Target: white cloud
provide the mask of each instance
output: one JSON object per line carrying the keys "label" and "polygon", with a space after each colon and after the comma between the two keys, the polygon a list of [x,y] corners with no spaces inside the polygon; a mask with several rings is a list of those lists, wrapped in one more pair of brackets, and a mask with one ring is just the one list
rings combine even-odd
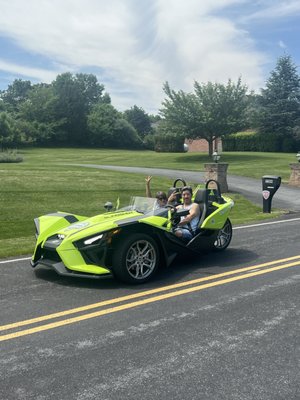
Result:
{"label": "white cloud", "polygon": [[278,42],[279,47],[283,49],[286,49],[287,47],[285,43],[281,40]]}
{"label": "white cloud", "polygon": [[[230,78],[236,80],[240,75],[252,90],[261,87],[263,82],[261,66],[265,60],[263,55],[255,49],[255,44],[246,31],[239,28],[234,19],[222,15],[222,10],[229,6],[241,7],[247,0],[212,0],[208,2],[196,0],[73,0],[0,0],[0,34],[14,40],[20,47],[33,55],[41,55],[53,61],[44,69],[33,66],[13,63],[2,54],[0,69],[33,77],[45,81],[52,80],[61,71],[84,71],[88,68],[100,68],[104,73],[98,76],[99,81],[104,84],[107,92],[111,94],[113,104],[120,109],[128,108],[135,104],[149,111],[156,111],[160,106],[163,98],[162,85],[167,79],[175,89],[192,90],[194,79],[200,82],[215,81],[225,82]],[[289,2],[291,7],[296,7],[296,2]]]}
{"label": "white cloud", "polygon": [[42,69],[28,67],[18,64],[16,64],[4,61],[0,59],[0,70],[8,72],[12,74],[20,75],[25,77],[29,77],[45,82],[49,82],[53,81],[56,77],[61,72],[58,68],[56,71],[53,71]]}
{"label": "white cloud", "polygon": [[259,2],[260,4],[260,9],[257,11],[249,15],[244,17],[244,20],[249,20],[247,21],[261,19],[266,20],[282,18],[299,15],[300,15],[300,4],[299,0],[288,0],[284,1],[280,0],[263,0]]}

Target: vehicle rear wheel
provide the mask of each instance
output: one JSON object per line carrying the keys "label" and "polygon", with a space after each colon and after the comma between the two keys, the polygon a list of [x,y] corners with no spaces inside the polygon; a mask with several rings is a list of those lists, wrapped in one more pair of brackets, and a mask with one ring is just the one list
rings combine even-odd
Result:
{"label": "vehicle rear wheel", "polygon": [[113,271],[116,278],[124,282],[137,284],[146,282],[152,278],[159,264],[159,249],[154,239],[148,235],[144,234],[134,234],[120,242],[118,246],[114,251],[113,258]]}
{"label": "vehicle rear wheel", "polygon": [[232,238],[232,225],[229,219],[227,219],[223,228],[219,230],[217,237],[214,243],[214,250],[217,251],[222,251],[226,249],[230,243]]}

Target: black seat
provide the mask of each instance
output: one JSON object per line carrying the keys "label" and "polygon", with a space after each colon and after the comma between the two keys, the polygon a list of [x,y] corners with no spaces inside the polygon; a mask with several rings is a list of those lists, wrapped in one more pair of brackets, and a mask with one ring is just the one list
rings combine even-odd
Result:
{"label": "black seat", "polygon": [[208,195],[209,191],[206,189],[198,189],[195,195],[194,202],[198,204],[200,209],[200,216],[198,226],[200,228],[207,214],[208,208]]}
{"label": "black seat", "polygon": [[207,190],[208,192],[207,197],[208,195],[208,203],[211,204],[213,203],[211,202],[217,202],[215,203],[223,204],[224,202],[224,200],[221,195],[218,189],[212,189],[208,188]]}

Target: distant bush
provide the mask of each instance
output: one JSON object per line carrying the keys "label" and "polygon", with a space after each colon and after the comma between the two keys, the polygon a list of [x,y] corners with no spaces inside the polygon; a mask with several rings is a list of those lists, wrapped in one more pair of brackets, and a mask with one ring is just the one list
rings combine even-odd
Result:
{"label": "distant bush", "polygon": [[143,140],[143,144],[145,148],[145,149],[150,150],[154,150],[155,148],[155,138],[153,134],[149,134],[145,136]]}
{"label": "distant bush", "polygon": [[175,134],[169,133],[165,134],[156,134],[155,137],[155,148],[154,148],[156,152],[183,152],[184,150],[184,138]]}
{"label": "distant bush", "polygon": [[1,152],[0,153],[0,163],[18,163],[23,161],[23,158],[19,155],[18,155],[16,150],[6,150]]}
{"label": "distant bush", "polygon": [[222,142],[224,151],[242,151],[265,152],[291,152],[296,151],[297,144],[295,140],[291,137],[283,138],[276,136],[278,135],[264,134],[253,131],[245,131],[229,135],[223,138]]}

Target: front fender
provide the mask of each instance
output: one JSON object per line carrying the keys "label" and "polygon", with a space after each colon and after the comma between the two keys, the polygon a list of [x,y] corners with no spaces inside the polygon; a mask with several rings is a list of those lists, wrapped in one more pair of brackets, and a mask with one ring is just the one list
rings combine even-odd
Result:
{"label": "front fender", "polygon": [[36,231],[36,238],[37,240],[36,247],[48,237],[61,229],[65,228],[73,223],[87,219],[87,217],[81,216],[63,212],[55,212],[35,218],[34,220]]}

